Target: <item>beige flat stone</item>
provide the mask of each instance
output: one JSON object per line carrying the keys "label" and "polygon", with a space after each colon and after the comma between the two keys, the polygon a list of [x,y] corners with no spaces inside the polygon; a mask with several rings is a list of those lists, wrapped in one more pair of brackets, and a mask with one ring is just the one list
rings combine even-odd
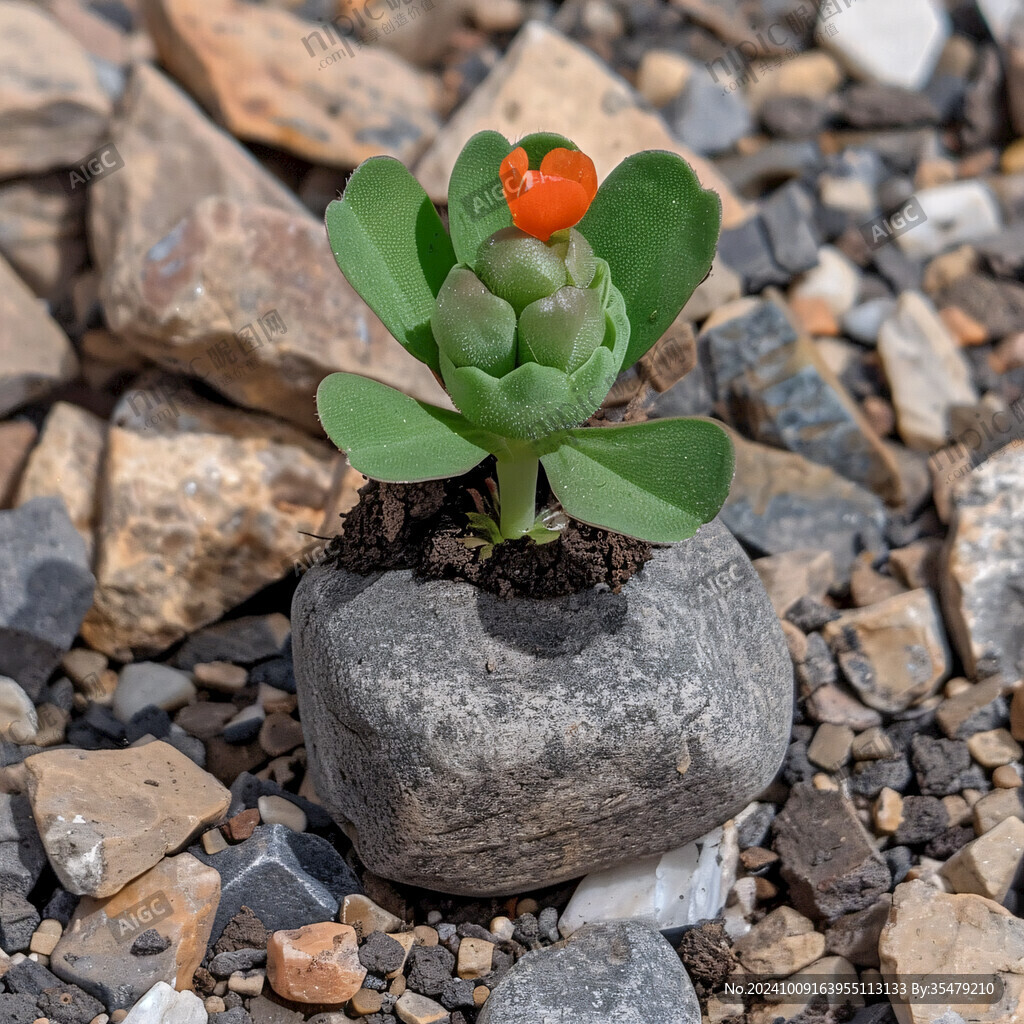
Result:
{"label": "beige flat stone", "polygon": [[360,894],[350,894],[343,899],[340,911],[340,921],[354,928],[358,936],[364,938],[374,931],[394,932],[402,926],[401,919],[380,907],[367,897]]}
{"label": "beige flat stone", "polygon": [[985,767],[994,768],[1007,765],[1020,759],[1024,751],[1007,730],[1001,728],[972,734],[967,740],[968,748],[975,761]]}
{"label": "beige flat stone", "polygon": [[990,830],[955,853],[941,869],[942,875],[957,893],[974,893],[1002,903],[1010,890],[1024,854],[1024,821],[1017,817],[1010,816],[1001,821]]}
{"label": "beige flat stone", "polygon": [[792,908],[783,906],[770,913],[734,944],[734,950],[744,968],[752,973],[778,977],[785,977],[802,969],[822,957],[825,951],[825,936],[815,931],[812,922]]}
{"label": "beige flat stone", "polygon": [[977,895],[948,895],[919,880],[898,885],[893,895],[893,905],[878,944],[882,975],[891,982],[908,975],[999,975],[1005,987],[1001,999],[994,1004],[895,1002],[894,1008],[899,1024],[934,1024],[951,1010],[977,1024],[1007,1024],[1020,1018],[1024,1004],[1024,922],[993,902]]}
{"label": "beige flat stone", "polygon": [[816,549],[802,549],[759,558],[753,561],[753,565],[766,589],[776,612],[781,618],[797,600],[806,595],[821,600],[835,581],[834,559],[830,552]]}
{"label": "beige flat stone", "polygon": [[28,792],[37,826],[51,863],[63,887],[74,893],[102,897],[117,893],[124,885],[156,864],[164,855],[182,848],[228,809],[231,793],[184,755],[164,742],[156,741],[141,747],[114,751],[52,750],[27,758]]}

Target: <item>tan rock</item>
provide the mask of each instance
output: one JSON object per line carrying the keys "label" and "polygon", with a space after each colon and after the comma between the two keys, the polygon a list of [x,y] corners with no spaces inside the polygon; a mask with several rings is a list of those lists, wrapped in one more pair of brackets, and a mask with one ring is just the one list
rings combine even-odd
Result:
{"label": "tan rock", "polygon": [[291,151],[314,163],[351,168],[370,156],[387,153],[409,164],[435,135],[437,88],[430,78],[414,70],[404,60],[381,49],[355,46],[338,36],[326,21],[317,27],[286,11],[267,6],[253,9],[233,0],[145,0],[142,6],[162,64],[236,137]]}
{"label": "tan rock", "polygon": [[283,997],[296,1002],[334,1005],[344,1003],[358,992],[367,973],[359,961],[357,936],[353,928],[344,924],[323,922],[292,930],[276,931],[270,936],[267,949],[267,977],[273,990]]}
{"label": "tan rock", "polygon": [[902,820],[903,801],[901,795],[895,790],[885,787],[881,791],[876,799],[872,809],[872,815],[875,828],[877,832],[883,835],[891,835],[897,831]]}
{"label": "tan rock", "polygon": [[473,980],[485,977],[491,972],[494,943],[482,939],[470,937],[463,937],[460,942],[457,961],[457,973],[460,978]]}
{"label": "tan rock", "polygon": [[661,107],[682,92],[693,73],[693,67],[690,61],[680,53],[672,50],[651,49],[645,51],[641,57],[637,71],[636,86],[639,93],[654,107]]}
{"label": "tan rock", "polygon": [[904,709],[936,692],[948,674],[950,657],[946,645],[941,618],[932,595],[927,590],[914,590],[861,609],[847,611],[823,628],[822,633],[837,654],[837,659],[847,678],[866,704],[881,711],[892,712]]}
{"label": "tan rock", "polygon": [[972,819],[972,810],[965,800],[958,793],[942,797],[942,803],[946,809],[950,826],[967,825]]}
{"label": "tan rock", "polygon": [[4,70],[4,87],[0,94],[0,121],[5,124],[4,143],[0,157],[0,179],[78,165],[103,142],[112,106],[83,47],[69,33],[34,4],[6,0],[0,7],[0,65]]}
{"label": "tan rock", "polygon": [[1024,854],[1024,821],[1017,817],[1011,816],[1004,819],[987,832],[959,850],[948,860],[941,870],[943,876],[957,893],[974,893],[1002,903],[1010,890]]}
{"label": "tan rock", "polygon": [[960,346],[967,347],[985,344],[989,339],[988,329],[984,325],[957,306],[948,306],[939,311],[940,317],[951,334]]}
{"label": "tan rock", "polygon": [[353,927],[359,937],[364,938],[374,931],[394,932],[402,926],[401,919],[382,908],[362,894],[350,894],[345,897],[340,908],[340,921]]}
{"label": "tan rock", "polygon": [[38,434],[35,426],[27,420],[12,420],[0,424],[0,509],[7,509],[11,507],[22,474]]}
{"label": "tan rock", "polygon": [[909,447],[929,451],[944,445],[949,427],[949,414],[953,406],[974,404],[977,398],[968,367],[953,338],[928,299],[916,292],[905,292],[900,298],[895,313],[881,325],[878,338],[878,351],[892,394],[900,437]]}
{"label": "tan rock", "polygon": [[[35,296],[4,259],[0,256],[0,417],[43,396],[60,385],[72,379],[77,372],[77,360],[67,337],[59,326],[47,313],[42,302]],[[2,21],[5,13],[0,12],[0,38],[2,38]],[[22,7],[17,3],[8,3],[12,7]]]}
{"label": "tan rock", "polygon": [[[1024,785],[1024,771],[1019,763],[1003,764],[993,770],[992,777],[993,786],[1001,789],[1016,789]],[[39,743],[38,734],[35,742]]]}
{"label": "tan rock", "polygon": [[855,562],[851,574],[851,596],[854,606],[865,607],[905,593],[906,589],[899,581],[884,575],[873,568],[871,556],[867,555],[858,558]]}
{"label": "tan rock", "polygon": [[985,767],[996,768],[1020,759],[1024,751],[1007,730],[999,728],[972,734],[967,740],[968,748],[974,760]]}
{"label": "tan rock", "polygon": [[808,747],[807,756],[812,763],[830,772],[838,770],[849,761],[854,737],[854,731],[847,726],[824,723],[818,727],[811,742]]}
{"label": "tan rock", "polygon": [[36,497],[54,495],[62,498],[74,526],[82,536],[90,557],[93,551],[96,520],[97,494],[107,430],[106,422],[84,408],[64,402],[58,402],[53,405],[44,422],[39,441],[32,453],[20,484],[15,504],[20,505]]}
{"label": "tan rock", "polygon": [[915,589],[923,587],[937,588],[939,577],[939,567],[942,543],[938,538],[923,538],[902,548],[892,549],[889,556],[889,565],[891,570],[908,588]]}
{"label": "tan rock", "polygon": [[[471,11],[478,28],[485,32],[498,31],[513,31],[522,23],[524,13],[516,0],[451,0],[422,6],[417,16],[411,11],[405,20],[398,17],[398,7],[391,7],[387,0],[340,0],[336,7],[343,17],[334,23],[346,26],[353,23],[361,39],[372,46],[397,55],[421,67],[429,67],[438,63],[445,54],[458,44],[459,33]],[[352,59],[346,56],[341,63],[349,63]],[[484,25],[504,26],[490,29]],[[361,52],[354,49],[354,57]]]}
{"label": "tan rock", "polygon": [[942,702],[936,710],[936,720],[945,735],[952,739],[960,739],[972,732],[972,724],[977,715],[986,713],[993,703],[999,700],[1005,689],[1003,682],[997,677],[963,688]]}
{"label": "tan rock", "polygon": [[801,96],[820,99],[834,91],[845,78],[845,74],[832,55],[820,50],[811,50],[796,55],[779,63],[770,65],[766,74],[760,75],[757,81],[750,84],[747,96],[752,109],[758,109],[766,99],[776,96]]}
{"label": "tan rock", "polygon": [[86,189],[67,189],[67,172],[13,180],[0,185],[0,221],[5,225],[0,241],[0,251],[35,294],[49,300],[56,300],[69,292],[72,277],[87,263],[88,257],[84,226]]}
{"label": "tan rock", "polygon": [[1014,541],[1024,516],[1024,445],[1010,444],[955,483],[952,494],[953,512],[948,536],[941,592],[946,621],[967,673],[973,678],[1001,674],[1008,683],[1021,677],[1024,664],[1021,660],[1020,624],[1024,617],[1024,595],[1019,584],[1024,575],[1024,550]]}
{"label": "tan rock", "polygon": [[358,1017],[367,1016],[378,1013],[381,1009],[383,1002],[381,993],[367,988],[360,988],[351,999],[348,1008],[350,1013]]}
{"label": "tan rock", "polygon": [[402,1024],[434,1024],[445,1019],[449,1016],[448,1012],[442,1005],[427,997],[410,991],[405,991],[395,1005],[395,1012]]}
{"label": "tan rock", "polygon": [[178,368],[242,405],[263,410],[292,421],[321,436],[313,400],[318,384],[330,371],[343,370],[367,375],[422,399],[451,406],[428,369],[398,344],[358,297],[338,269],[324,237],[323,225],[307,215],[297,216],[278,209],[212,197],[203,201],[141,260],[130,279],[126,274],[115,281],[117,306],[110,310],[110,325],[139,352],[171,369]]}
{"label": "tan rock", "polygon": [[209,825],[219,819],[230,803],[230,792],[172,746],[157,740],[142,747],[110,751],[86,751],[70,748],[43,752],[27,759],[28,791],[36,823],[51,863],[63,886],[71,892],[101,897],[111,895],[170,853],[182,848]]}
{"label": "tan rock", "polygon": [[890,758],[895,755],[895,747],[892,741],[880,727],[872,727],[862,732],[855,737],[851,746],[852,757],[857,761],[875,760]]}
{"label": "tan rock", "polygon": [[920,880],[897,885],[889,918],[878,943],[882,974],[890,982],[907,975],[985,975],[997,973],[1005,986],[1002,996],[996,1003],[966,1004],[958,1002],[894,1002],[894,1008],[899,1024],[933,1024],[952,1009],[966,1019],[984,1024],[1005,1024],[1018,1018],[1024,1006],[1024,923],[994,902],[976,895],[953,895],[942,893]]}
{"label": "tan rock", "polygon": [[82,635],[91,646],[123,660],[155,653],[211,622],[287,572],[302,531],[314,530],[320,519],[335,457],[326,444],[312,442],[298,431],[264,417],[214,406],[185,391],[135,391],[126,396],[126,406],[135,401],[138,415],[126,425],[110,428],[95,565],[98,584],[94,604],[82,625]]}
{"label": "tan rock", "polygon": [[735,942],[734,951],[745,969],[752,973],[778,977],[785,977],[800,970],[821,957],[825,951],[825,936],[815,931],[811,921],[790,907],[783,906],[776,909],[752,927],[750,931]]}
{"label": "tan rock", "polygon": [[835,582],[834,558],[830,552],[816,549],[800,549],[754,560],[753,564],[758,573],[776,612],[781,618],[797,600],[806,595],[821,600]]}
{"label": "tan rock", "polygon": [[[600,181],[625,157],[645,149],[662,149],[677,153],[693,166],[705,188],[716,189],[722,197],[724,227],[736,226],[750,215],[749,209],[712,165],[677,143],[660,117],[642,107],[635,92],[589,51],[536,20],[525,24],[498,65],[445,125],[417,165],[416,174],[434,201],[445,202],[451,170],[459,153],[472,134],[485,129],[496,130],[511,140],[540,129],[565,134],[593,159]],[[596,100],[581,106],[577,99],[583,94]],[[540,67],[546,68],[544,75],[536,74]]]}
{"label": "tan rock", "polygon": [[192,670],[196,683],[204,688],[225,693],[236,693],[245,687],[248,679],[248,672],[244,667],[226,662],[210,662],[206,663],[197,663]]}
{"label": "tan rock", "polygon": [[[180,990],[192,989],[192,977],[205,955],[220,897],[220,875],[188,853],[165,858],[109,898],[82,897],[52,956],[50,968],[60,977],[95,993],[123,981],[129,1005],[142,997],[155,983],[162,981]],[[137,936],[151,927],[171,943],[163,952],[142,957],[129,957],[130,946]]]}
{"label": "tan rock", "polygon": [[260,730],[260,744],[270,757],[276,757],[291,751],[303,743],[303,733],[301,723],[287,714],[279,713],[268,714]]}

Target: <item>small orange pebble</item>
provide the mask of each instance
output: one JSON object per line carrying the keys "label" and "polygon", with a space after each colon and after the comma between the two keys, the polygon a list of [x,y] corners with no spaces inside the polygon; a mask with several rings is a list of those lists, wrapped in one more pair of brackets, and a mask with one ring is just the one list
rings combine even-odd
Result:
{"label": "small orange pebble", "polygon": [[821,297],[809,296],[804,297],[796,296],[789,300],[789,307],[805,332],[811,335],[834,337],[839,335],[839,324],[827,301]]}
{"label": "small orange pebble", "polygon": [[940,310],[940,317],[957,341],[962,346],[974,346],[983,344],[989,340],[987,330],[984,325],[980,323],[960,308],[956,306],[948,306]]}

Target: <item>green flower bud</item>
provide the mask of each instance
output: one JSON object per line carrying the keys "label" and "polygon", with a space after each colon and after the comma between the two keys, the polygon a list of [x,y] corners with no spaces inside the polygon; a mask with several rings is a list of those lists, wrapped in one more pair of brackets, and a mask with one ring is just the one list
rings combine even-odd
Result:
{"label": "green flower bud", "polygon": [[439,348],[455,367],[477,366],[493,376],[502,376],[514,369],[516,348],[516,313],[508,303],[490,292],[470,269],[456,265],[449,273],[438,294],[435,309],[431,317],[431,329]]}
{"label": "green flower bud", "polygon": [[482,243],[477,253],[476,270],[478,276],[493,294],[508,302],[518,315],[526,306],[540,298],[547,296],[568,283],[567,267],[561,254],[554,247],[513,227],[497,231]]}
{"label": "green flower bud", "polygon": [[605,317],[600,295],[594,290],[566,285],[551,295],[531,303],[521,314],[519,324],[517,362],[521,364],[530,361],[557,368],[570,373],[582,366],[601,343],[605,333]]}

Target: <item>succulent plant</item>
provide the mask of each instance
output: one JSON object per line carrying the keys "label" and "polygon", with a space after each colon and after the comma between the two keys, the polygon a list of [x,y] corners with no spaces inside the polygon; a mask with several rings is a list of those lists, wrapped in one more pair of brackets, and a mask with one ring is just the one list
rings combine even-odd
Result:
{"label": "succulent plant", "polygon": [[540,543],[557,538],[546,512],[535,509],[539,465],[566,514],[596,526],[655,542],[683,540],[716,515],[727,494],[733,471],[732,447],[722,428],[704,419],[669,419],[629,425],[581,427],[600,407],[620,372],[634,365],[664,333],[710,268],[721,220],[718,195],[702,189],[689,165],[673,153],[648,151],[623,160],[599,189],[594,163],[567,139],[553,134],[532,134],[515,146],[497,132],[481,132],[469,140],[453,168],[448,197],[450,236],[428,197],[406,168],[393,158],[371,158],[354,171],[341,198],[328,206],[327,227],[335,258],[346,277],[400,343],[431,369],[458,411],[441,409],[354,373],[334,373],[322,382],[316,398],[322,425],[356,470],[379,480],[407,482],[463,475],[491,453],[496,457],[497,493],[495,521],[476,515],[471,520],[491,544],[528,535]]}

